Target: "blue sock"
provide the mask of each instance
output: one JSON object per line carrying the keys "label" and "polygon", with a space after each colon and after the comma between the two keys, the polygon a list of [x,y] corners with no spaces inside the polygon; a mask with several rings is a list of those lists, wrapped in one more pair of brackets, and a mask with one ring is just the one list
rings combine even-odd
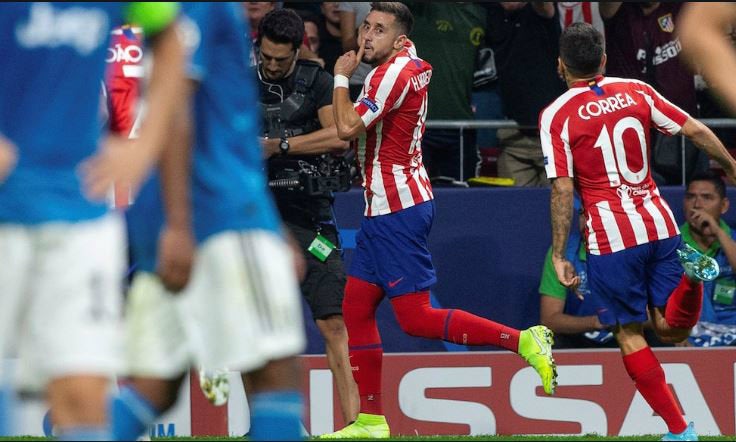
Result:
{"label": "blue sock", "polygon": [[155,408],[150,402],[131,386],[127,385],[120,387],[119,394],[112,398],[109,412],[110,416],[112,433],[114,440],[123,441],[135,440],[148,429],[159,414]]}
{"label": "blue sock", "polygon": [[103,441],[112,440],[112,435],[108,427],[71,427],[59,431],[58,441]]}
{"label": "blue sock", "polygon": [[302,393],[295,391],[280,391],[255,394],[251,404],[251,426],[248,435],[249,440],[259,441],[274,440],[302,440],[301,429],[301,420],[303,412],[303,402]]}

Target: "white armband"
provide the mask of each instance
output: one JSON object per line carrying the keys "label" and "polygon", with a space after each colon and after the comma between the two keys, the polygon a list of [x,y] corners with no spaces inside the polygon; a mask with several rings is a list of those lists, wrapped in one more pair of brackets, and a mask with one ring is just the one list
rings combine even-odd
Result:
{"label": "white armband", "polygon": [[341,74],[337,74],[339,75],[334,76],[334,85],[333,89],[336,89],[341,87],[350,89],[349,88],[349,78],[346,76]]}

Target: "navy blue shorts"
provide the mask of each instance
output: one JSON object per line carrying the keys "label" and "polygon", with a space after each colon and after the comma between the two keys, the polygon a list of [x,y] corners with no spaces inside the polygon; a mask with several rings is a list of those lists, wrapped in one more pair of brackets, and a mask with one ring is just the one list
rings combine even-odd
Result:
{"label": "navy blue shorts", "polygon": [[591,297],[601,306],[598,310],[599,319],[603,325],[627,324],[647,321],[647,307],[664,307],[672,291],[678,286],[684,272],[675,251],[681,246],[681,239],[679,235],[668,239],[655,241],[609,254],[588,256],[588,279]]}
{"label": "navy blue shorts", "polygon": [[349,275],[380,286],[389,297],[428,290],[437,280],[427,243],[435,212],[435,206],[432,200],[391,214],[372,217],[364,217],[361,223],[361,227],[356,236],[356,247],[348,273]]}

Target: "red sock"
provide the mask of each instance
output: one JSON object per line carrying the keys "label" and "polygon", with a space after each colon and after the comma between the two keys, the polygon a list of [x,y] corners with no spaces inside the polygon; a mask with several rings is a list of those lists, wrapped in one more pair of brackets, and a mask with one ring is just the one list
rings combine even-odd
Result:
{"label": "red sock", "polygon": [[393,309],[401,328],[410,335],[428,338],[440,339],[457,344],[470,345],[492,345],[518,352],[519,331],[469,313],[462,310],[448,309],[436,309],[431,307],[429,296],[429,292],[421,292],[394,297],[391,301]]}
{"label": "red sock", "polygon": [[677,434],[682,432],[688,427],[666,381],[664,372],[659,362],[649,346],[638,351],[623,356],[624,365],[629,375],[635,383],[637,389],[656,413],[665,421],[670,432]]}
{"label": "red sock", "polygon": [[703,282],[692,282],[683,274],[681,281],[669,297],[665,310],[665,319],[668,325],[675,328],[691,328],[695,326],[700,316],[700,312],[702,307],[703,287]]}
{"label": "red sock", "polygon": [[375,315],[376,309],[385,295],[380,287],[354,277],[348,277],[345,289],[345,294],[343,302],[343,315],[349,338],[349,352],[353,376],[358,386],[360,398],[360,411],[364,413],[383,415],[381,399],[382,394],[381,377],[383,350],[380,335],[378,331]]}

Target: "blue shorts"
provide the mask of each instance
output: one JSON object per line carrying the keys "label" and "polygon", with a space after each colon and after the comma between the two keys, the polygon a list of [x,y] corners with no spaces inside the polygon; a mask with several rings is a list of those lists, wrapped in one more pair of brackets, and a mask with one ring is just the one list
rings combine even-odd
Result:
{"label": "blue shorts", "polygon": [[588,256],[588,278],[590,295],[600,307],[597,312],[600,322],[605,325],[639,323],[647,321],[647,307],[661,307],[665,305],[671,293],[679,284],[684,272],[675,251],[682,245],[680,235],[670,238],[651,242],[610,254]]}
{"label": "blue shorts", "polygon": [[363,218],[360,229],[356,236],[356,247],[348,273],[349,275],[380,286],[389,297],[427,290],[437,280],[427,243],[435,212],[435,206],[432,200],[391,214]]}

